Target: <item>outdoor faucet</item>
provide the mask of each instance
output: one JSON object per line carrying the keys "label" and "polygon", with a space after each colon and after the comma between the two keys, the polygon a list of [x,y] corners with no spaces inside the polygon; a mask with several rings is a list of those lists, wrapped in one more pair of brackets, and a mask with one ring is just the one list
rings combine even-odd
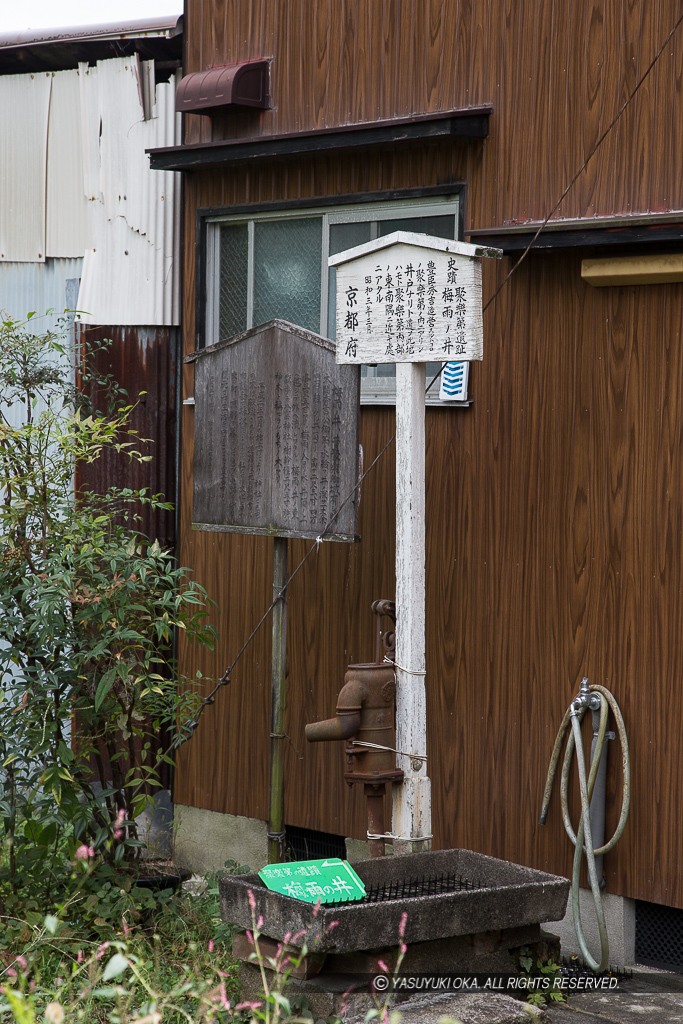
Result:
{"label": "outdoor faucet", "polygon": [[[405,773],[396,767],[395,732],[395,671],[393,660],[370,663],[349,665],[343,686],[338,697],[335,718],[305,725],[306,739],[310,742],[349,740],[345,752],[348,766],[343,776],[349,786],[361,781],[364,785],[368,809],[368,835],[371,857],[384,855],[385,849],[384,800],[387,782],[401,782]],[[393,618],[393,602],[376,602],[372,609],[378,616],[387,615]],[[386,650],[393,637],[392,632],[382,637]]]}

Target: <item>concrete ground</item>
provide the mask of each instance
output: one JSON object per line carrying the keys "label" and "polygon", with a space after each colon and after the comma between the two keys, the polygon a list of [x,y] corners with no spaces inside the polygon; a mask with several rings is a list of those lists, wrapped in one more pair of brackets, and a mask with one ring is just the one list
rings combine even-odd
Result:
{"label": "concrete ground", "polygon": [[634,968],[634,978],[620,982],[620,991],[612,993],[576,993],[564,1004],[554,1004],[540,1011],[522,1002],[503,995],[462,994],[399,1005],[400,1024],[445,1024],[444,1017],[451,1024],[574,1024],[683,1024],[683,976],[641,967]]}
{"label": "concrete ground", "polygon": [[639,1024],[683,1024],[683,975],[634,966],[633,971],[634,977],[621,983],[617,993],[581,993],[572,996],[567,1004],[554,1006],[546,1012],[546,1020],[551,1024]]}

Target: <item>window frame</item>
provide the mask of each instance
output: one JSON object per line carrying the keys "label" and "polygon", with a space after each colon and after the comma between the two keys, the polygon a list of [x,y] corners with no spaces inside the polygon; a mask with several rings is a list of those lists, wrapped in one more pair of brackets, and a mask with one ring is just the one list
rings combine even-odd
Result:
{"label": "window frame", "polygon": [[[253,266],[255,226],[259,221],[322,218],[320,319],[318,333],[326,337],[328,326],[329,288],[328,258],[331,225],[374,221],[414,216],[455,215],[455,238],[463,237],[465,187],[463,182],[440,186],[288,201],[202,209],[197,210],[197,281],[195,346],[201,348],[218,340],[220,239],[220,224],[247,222],[248,230],[247,302],[247,330],[253,325]],[[361,403],[373,405],[395,405],[395,377],[362,377]],[[468,406],[470,402],[441,401],[438,396],[438,390],[435,386],[426,396],[427,404],[443,407]]]}

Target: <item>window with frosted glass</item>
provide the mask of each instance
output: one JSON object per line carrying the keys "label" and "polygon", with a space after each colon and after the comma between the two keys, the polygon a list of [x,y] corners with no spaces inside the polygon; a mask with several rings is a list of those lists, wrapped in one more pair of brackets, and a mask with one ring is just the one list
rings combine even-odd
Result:
{"label": "window with frosted glass", "polygon": [[214,340],[227,338],[273,319],[283,319],[315,332],[320,331],[322,244],[322,217],[310,217],[221,224],[219,231],[217,323],[214,327]]}
{"label": "window with frosted glass", "polygon": [[259,222],[254,225],[253,315],[253,324],[257,325],[276,318],[286,320],[316,333],[320,331],[322,232],[322,218],[309,218]]}
{"label": "window with frosted glass", "polygon": [[220,230],[220,281],[219,304],[219,339],[224,339],[244,331],[247,326],[248,260],[248,226],[244,224],[222,226]]}
{"label": "window with frosted glass", "polygon": [[[208,236],[208,269],[206,319],[204,344],[211,344],[273,319],[283,319],[335,340],[335,268],[327,268],[327,257],[401,229],[446,238],[457,238],[457,195],[434,198],[331,206],[309,212],[301,210],[211,219]],[[395,365],[362,366],[361,400],[391,404],[395,391]],[[427,364],[428,379],[439,371],[441,363]]]}

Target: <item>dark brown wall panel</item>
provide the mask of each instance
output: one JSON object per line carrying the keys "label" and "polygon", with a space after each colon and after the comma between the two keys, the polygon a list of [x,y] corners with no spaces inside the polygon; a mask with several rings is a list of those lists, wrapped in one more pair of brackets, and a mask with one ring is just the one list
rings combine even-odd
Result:
{"label": "dark brown wall panel", "polygon": [[[135,440],[135,448],[152,457],[150,462],[133,462],[125,452],[106,451],[93,463],[79,467],[78,486],[103,494],[112,486],[140,489],[147,488],[151,494],[161,494],[165,501],[174,502],[176,486],[176,406],[178,327],[92,327],[76,325],[78,343],[86,346],[93,371],[102,378],[111,377],[128,393],[123,403],[133,405],[130,417],[130,428],[136,431],[135,437],[147,440],[145,444]],[[166,547],[173,547],[175,540],[175,513],[143,506],[139,510],[141,518],[140,530]],[[108,393],[106,388],[91,387],[90,396],[97,409],[107,410]],[[104,348],[100,347],[104,341],[110,342]]]}
{"label": "dark brown wall panel", "polygon": [[[634,800],[627,832],[605,863],[609,891],[683,907],[683,881],[678,870],[683,793],[677,758],[683,715],[681,532],[683,528],[682,285],[592,289],[580,279],[580,255],[530,255],[485,314],[485,361],[472,365],[470,410],[427,411],[427,628],[428,748],[436,847],[459,845],[568,874],[572,848],[561,827],[557,794],[545,829],[536,823],[555,731],[583,673],[610,688],[622,707],[631,743]],[[283,131],[493,101],[490,138],[483,143],[430,145],[193,173],[186,176],[185,347],[191,349],[194,335],[194,217],[196,208],[466,181],[466,224],[482,226],[545,216],[627,97],[677,17],[676,5],[542,2],[308,2],[208,1],[189,5],[188,70],[265,54],[275,56],[276,108],[248,131]],[[365,829],[361,796],[343,784],[341,746],[306,746],[303,724],[332,714],[347,662],[373,656],[371,600],[394,592],[394,447],[362,484],[359,545],[322,545],[293,583],[290,592],[288,733],[286,821],[361,838]],[[683,39],[678,36],[557,214],[566,217],[682,208],[673,126],[681,122]],[[202,807],[267,818],[270,633],[267,625],[202,720],[196,739],[182,749],[175,799]],[[183,668],[220,676],[268,605],[271,595],[271,546],[267,540],[191,532],[192,409],[183,418],[180,558],[219,602],[220,647],[214,657],[180,648]],[[366,467],[394,431],[393,410],[363,408],[361,433]],[[512,264],[485,265],[484,295],[490,297]],[[615,749],[609,779],[608,828],[619,814]],[[290,543],[290,564],[295,565],[307,547]],[[185,367],[184,395],[192,395],[192,368]],[[189,118],[189,135],[198,138],[199,118]]]}
{"label": "dark brown wall panel", "polygon": [[[632,91],[681,13],[677,3],[624,3],[620,0],[593,0],[579,5],[560,0],[519,0],[514,4],[491,0],[198,0],[188,4],[186,73],[261,56],[273,57],[273,110],[229,113],[213,120],[203,115],[186,116],[187,142],[314,129],[492,102],[491,135],[482,147],[486,152],[486,173],[467,215],[470,228],[545,217]],[[557,212],[558,218],[657,211],[683,208],[683,185],[675,144],[683,109],[683,34],[679,31],[575,187]]]}

